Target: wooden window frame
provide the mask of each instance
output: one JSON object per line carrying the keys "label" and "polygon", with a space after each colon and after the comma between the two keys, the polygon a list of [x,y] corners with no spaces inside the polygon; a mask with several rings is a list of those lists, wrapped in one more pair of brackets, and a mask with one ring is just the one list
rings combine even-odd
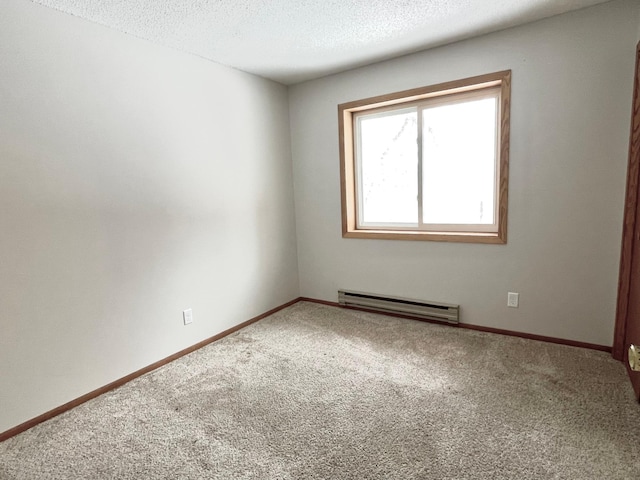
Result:
{"label": "wooden window frame", "polygon": [[[508,171],[509,157],[510,107],[511,71],[507,70],[488,74],[364,99],[338,105],[339,123],[340,165],[342,213],[342,236],[346,238],[411,240],[503,244],[507,242]],[[499,98],[498,140],[496,166],[496,217],[497,231],[492,232],[470,231],[450,231],[414,230],[386,228],[377,229],[357,227],[357,199],[354,121],[357,113],[373,111],[392,106],[398,108],[429,99],[450,97],[469,92],[476,92],[496,88],[500,89]]]}

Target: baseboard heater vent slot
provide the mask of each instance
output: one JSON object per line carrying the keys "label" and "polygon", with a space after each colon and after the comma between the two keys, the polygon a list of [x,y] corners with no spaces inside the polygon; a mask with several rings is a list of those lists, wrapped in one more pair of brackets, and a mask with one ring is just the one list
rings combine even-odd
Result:
{"label": "baseboard heater vent slot", "polygon": [[350,291],[338,290],[340,305],[347,306],[358,307],[385,313],[392,313],[408,315],[419,318],[441,321],[454,324],[459,324],[459,305],[431,302],[395,297],[384,296],[375,294]]}

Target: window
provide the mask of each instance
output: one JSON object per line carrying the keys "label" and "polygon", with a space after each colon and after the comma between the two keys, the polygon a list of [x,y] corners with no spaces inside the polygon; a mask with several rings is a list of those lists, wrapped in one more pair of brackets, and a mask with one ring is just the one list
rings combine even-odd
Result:
{"label": "window", "polygon": [[496,73],[352,102],[339,106],[343,237],[450,241],[488,243],[506,243],[508,160],[509,138],[510,70]]}

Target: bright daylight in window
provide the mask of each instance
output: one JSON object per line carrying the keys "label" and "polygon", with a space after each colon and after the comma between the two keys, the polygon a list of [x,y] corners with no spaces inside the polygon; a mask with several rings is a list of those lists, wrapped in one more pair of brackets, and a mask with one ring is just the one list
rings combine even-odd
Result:
{"label": "bright daylight in window", "polygon": [[510,72],[500,73],[340,105],[342,171],[343,231],[344,237],[373,238],[390,238],[497,243],[506,243],[506,218]]}

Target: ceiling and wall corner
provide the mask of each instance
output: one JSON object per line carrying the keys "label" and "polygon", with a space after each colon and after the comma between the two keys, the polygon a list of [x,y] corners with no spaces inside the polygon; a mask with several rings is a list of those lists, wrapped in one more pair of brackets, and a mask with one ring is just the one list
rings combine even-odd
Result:
{"label": "ceiling and wall corner", "polygon": [[333,73],[545,18],[608,1],[604,0],[414,0],[408,2],[381,0],[221,0],[203,2],[199,0],[139,0],[115,1],[93,0],[31,0],[36,2],[156,43],[198,55],[213,61],[289,85]]}

